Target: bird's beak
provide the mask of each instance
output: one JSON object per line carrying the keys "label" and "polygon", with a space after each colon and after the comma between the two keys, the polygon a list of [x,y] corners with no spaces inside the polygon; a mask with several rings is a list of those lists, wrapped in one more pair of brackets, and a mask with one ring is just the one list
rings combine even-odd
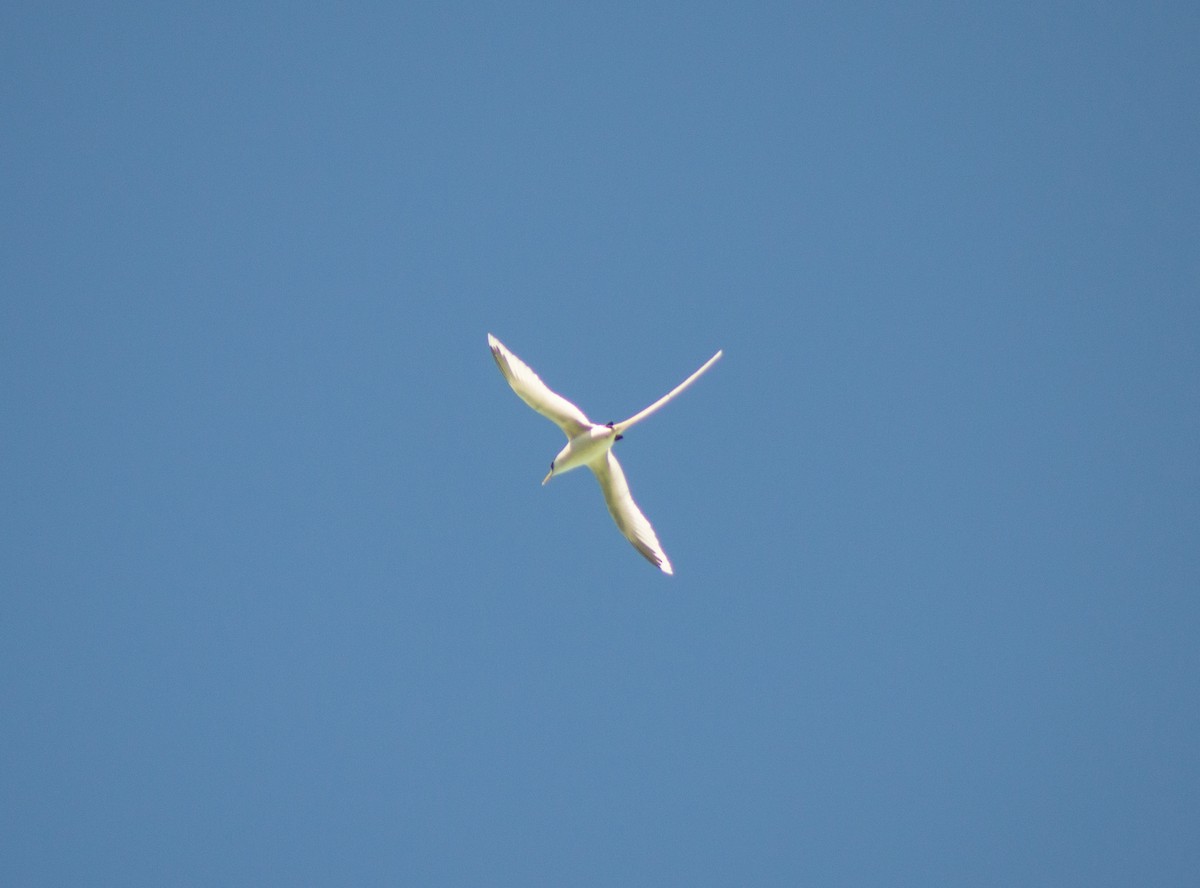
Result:
{"label": "bird's beak", "polygon": [[554,473],[553,468],[544,478],[541,483],[543,486],[550,480]]}

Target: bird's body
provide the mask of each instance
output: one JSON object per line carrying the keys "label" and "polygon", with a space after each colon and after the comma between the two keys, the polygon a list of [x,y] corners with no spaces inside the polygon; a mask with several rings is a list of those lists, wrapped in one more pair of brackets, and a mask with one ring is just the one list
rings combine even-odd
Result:
{"label": "bird's body", "polygon": [[618,527],[640,553],[667,574],[673,574],[673,569],[652,527],[632,498],[624,473],[612,450],[614,443],[622,438],[625,431],[659,409],[689,386],[724,354],[720,350],[685,381],[656,402],[623,422],[602,424],[593,423],[579,408],[547,387],[535,373],[490,333],[488,340],[494,359],[513,390],[533,409],[555,422],[568,437],[568,442],[551,463],[551,469],[542,483],[546,483],[554,476],[585,465],[595,474],[611,514]]}
{"label": "bird's body", "polygon": [[567,445],[560,451],[551,464],[551,471],[543,481],[543,485],[555,475],[564,473],[572,469],[591,464],[603,456],[613,445],[619,436],[612,427],[604,425],[593,425],[588,429],[569,439]]}

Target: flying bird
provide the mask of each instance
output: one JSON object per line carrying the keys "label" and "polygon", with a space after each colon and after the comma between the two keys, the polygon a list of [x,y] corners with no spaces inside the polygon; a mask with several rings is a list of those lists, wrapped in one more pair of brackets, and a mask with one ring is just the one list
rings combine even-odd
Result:
{"label": "flying bird", "polygon": [[614,443],[622,439],[624,432],[661,408],[691,385],[724,354],[720,350],[678,386],[654,403],[622,422],[594,423],[575,405],[546,386],[533,370],[489,333],[488,342],[495,361],[511,387],[526,404],[559,426],[568,438],[568,442],[551,463],[550,471],[542,481],[543,486],[553,477],[584,465],[591,469],[598,481],[609,510],[618,528],[641,554],[669,576],[674,570],[651,525],[633,499],[623,470],[612,450]]}

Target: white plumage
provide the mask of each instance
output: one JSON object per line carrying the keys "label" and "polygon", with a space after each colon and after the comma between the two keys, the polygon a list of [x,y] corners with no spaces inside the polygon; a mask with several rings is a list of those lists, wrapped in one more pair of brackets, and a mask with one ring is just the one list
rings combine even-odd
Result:
{"label": "white plumage", "polygon": [[651,525],[633,499],[624,473],[612,449],[613,444],[631,427],[654,413],[687,388],[724,354],[720,350],[682,383],[648,407],[620,423],[598,424],[591,422],[578,407],[546,386],[533,370],[489,333],[488,341],[493,357],[511,387],[526,404],[558,425],[568,437],[568,443],[551,463],[551,470],[542,483],[546,483],[553,476],[583,465],[588,466],[596,476],[613,519],[620,530],[641,554],[667,574],[673,574],[673,569]]}

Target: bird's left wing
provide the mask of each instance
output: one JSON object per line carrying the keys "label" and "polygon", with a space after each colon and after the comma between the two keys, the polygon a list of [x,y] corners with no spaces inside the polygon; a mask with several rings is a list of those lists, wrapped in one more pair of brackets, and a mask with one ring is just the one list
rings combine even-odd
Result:
{"label": "bird's left wing", "polygon": [[653,528],[633,499],[621,465],[610,449],[604,458],[589,464],[599,483],[610,512],[618,528],[641,554],[668,575],[673,574],[673,569],[657,538]]}
{"label": "bird's left wing", "polygon": [[510,351],[489,332],[488,342],[495,361],[511,387],[522,400],[539,413],[556,423],[569,438],[573,438],[593,425],[583,412],[575,405],[546,386],[533,370]]}

